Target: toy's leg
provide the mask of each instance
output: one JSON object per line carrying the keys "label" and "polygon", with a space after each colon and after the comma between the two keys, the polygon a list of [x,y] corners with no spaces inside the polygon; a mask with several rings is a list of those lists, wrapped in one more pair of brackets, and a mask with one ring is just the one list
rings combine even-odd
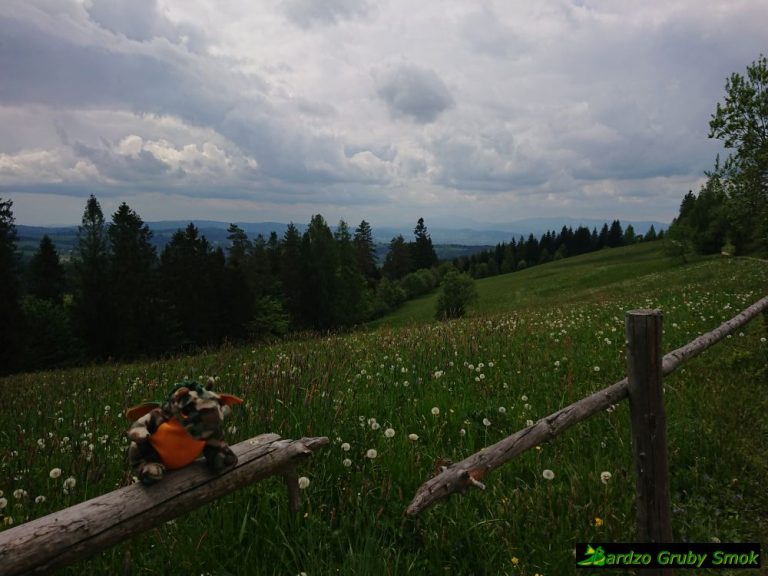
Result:
{"label": "toy's leg", "polygon": [[208,465],[215,471],[219,471],[227,467],[235,465],[239,459],[224,440],[209,439],[206,444],[203,453]]}
{"label": "toy's leg", "polygon": [[158,454],[149,442],[131,442],[128,451],[129,462],[134,472],[142,483],[146,485],[150,485],[162,479],[165,469]]}

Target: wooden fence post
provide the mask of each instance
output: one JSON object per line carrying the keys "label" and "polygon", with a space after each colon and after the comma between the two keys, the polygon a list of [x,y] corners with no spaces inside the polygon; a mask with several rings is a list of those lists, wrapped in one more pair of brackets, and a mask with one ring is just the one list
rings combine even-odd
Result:
{"label": "wooden fence post", "polygon": [[[636,499],[638,523],[638,541],[643,542],[672,542],[666,431],[666,421],[662,382],[662,352],[661,348],[662,314],[657,310],[637,310],[626,313],[627,362],[632,440],[636,472]],[[659,571],[658,574],[671,574],[671,571]]]}

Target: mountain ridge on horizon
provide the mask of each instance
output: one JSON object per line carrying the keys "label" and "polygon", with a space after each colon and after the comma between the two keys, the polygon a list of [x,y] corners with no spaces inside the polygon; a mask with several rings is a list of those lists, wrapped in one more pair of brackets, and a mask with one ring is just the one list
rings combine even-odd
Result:
{"label": "mountain ridge on horizon", "polygon": [[[474,246],[496,244],[532,234],[537,237],[549,231],[559,232],[563,226],[574,228],[581,226],[600,229],[605,224],[610,225],[612,221],[596,218],[581,218],[561,216],[528,218],[502,223],[491,223],[477,222],[466,219],[464,224],[452,226],[441,224],[431,226],[425,218],[425,223],[433,243]],[[154,234],[165,236],[192,223],[204,234],[208,231],[226,231],[232,222],[192,218],[188,219],[145,221]],[[282,236],[289,224],[270,220],[260,222],[233,222],[251,236],[261,234],[266,238],[273,231]],[[393,238],[399,235],[410,238],[416,223],[412,226],[371,226],[375,242],[388,244]],[[20,236],[41,236],[51,231],[63,234],[76,232],[78,225],[60,226],[35,226],[16,224]],[[645,234],[652,224],[657,232],[668,227],[668,223],[651,220],[620,220],[624,228],[631,224],[637,234]],[[307,225],[294,223],[301,233]],[[221,236],[220,232],[214,235]]]}

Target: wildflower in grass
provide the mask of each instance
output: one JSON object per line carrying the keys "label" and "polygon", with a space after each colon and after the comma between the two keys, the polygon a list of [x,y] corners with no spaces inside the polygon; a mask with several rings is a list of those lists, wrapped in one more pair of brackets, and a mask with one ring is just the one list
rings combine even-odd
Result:
{"label": "wildflower in grass", "polygon": [[529,427],[533,425],[534,423],[534,421],[530,419],[527,419],[526,422],[526,426]]}
{"label": "wildflower in grass", "polygon": [[41,504],[45,502],[46,501],[46,497],[42,495],[40,495],[35,498],[35,503],[37,504]]}
{"label": "wildflower in grass", "polygon": [[491,421],[487,418],[484,418],[483,421],[483,425],[487,427],[488,427],[491,425]]}
{"label": "wildflower in grass", "polygon": [[547,480],[553,480],[555,475],[553,471],[550,469],[544,469],[542,473],[543,478]]}
{"label": "wildflower in grass", "polygon": [[349,451],[351,447],[349,443],[346,442],[342,444],[341,445],[340,447],[342,451],[347,452]]}
{"label": "wildflower in grass", "polygon": [[600,371],[600,367],[598,366],[594,366],[593,369],[595,372],[599,372]]}
{"label": "wildflower in grass", "polygon": [[522,395],[520,399],[521,399],[522,402],[527,402],[528,400],[528,399],[527,395]]}
{"label": "wildflower in grass", "polygon": [[437,407],[433,407],[431,410],[431,414],[434,416],[438,416],[440,413],[440,409]]}
{"label": "wildflower in grass", "polygon": [[385,437],[390,438],[394,437],[395,433],[395,430],[391,428],[389,428],[385,430],[384,435]]}
{"label": "wildflower in grass", "polygon": [[10,526],[14,524],[14,521],[12,517],[8,516],[3,518],[3,522],[6,526]]}
{"label": "wildflower in grass", "polygon": [[298,479],[298,485],[299,489],[305,489],[310,485],[310,481],[308,477],[303,476]]}
{"label": "wildflower in grass", "polygon": [[511,563],[513,566],[517,566],[519,563],[519,559],[515,556],[514,555],[511,559]]}
{"label": "wildflower in grass", "polygon": [[524,404],[524,410],[529,410],[531,409],[531,405],[529,403],[525,403],[527,404]]}
{"label": "wildflower in grass", "polygon": [[560,365],[560,362],[561,361],[557,360],[554,363],[554,365],[557,369]]}
{"label": "wildflower in grass", "polygon": [[761,337],[760,340],[761,343],[765,343],[766,341],[766,337]]}
{"label": "wildflower in grass", "polygon": [[352,462],[349,458],[345,458],[342,462],[343,466],[346,467],[350,467],[352,463]]}
{"label": "wildflower in grass", "polygon": [[600,475],[601,482],[604,484],[608,484],[612,477],[611,473],[607,471],[603,471]]}
{"label": "wildflower in grass", "polygon": [[370,459],[374,459],[376,458],[378,454],[376,450],[372,448],[366,451],[366,457]]}
{"label": "wildflower in grass", "polygon": [[0,510],[1,510],[7,507],[8,502],[6,498],[0,497]]}
{"label": "wildflower in grass", "polygon": [[408,435],[408,439],[411,441],[418,441],[419,437],[417,434],[413,433],[412,433]]}
{"label": "wildflower in grass", "polygon": [[27,495],[27,491],[22,489],[15,489],[13,493],[13,497],[18,500],[20,500],[26,497]]}
{"label": "wildflower in grass", "polygon": [[71,490],[76,486],[76,479],[72,476],[71,476],[64,480],[63,489],[66,495]]}
{"label": "wildflower in grass", "polygon": [[462,428],[462,429],[459,430],[459,435],[463,437],[466,435],[466,430]]}
{"label": "wildflower in grass", "polygon": [[498,412],[501,414],[506,414],[506,408],[504,406],[500,406],[498,409]]}
{"label": "wildflower in grass", "polygon": [[380,424],[374,420],[370,425],[372,430],[376,431],[380,429]]}
{"label": "wildflower in grass", "polygon": [[604,522],[600,517],[595,517],[592,523],[592,525],[598,528],[603,526]]}
{"label": "wildflower in grass", "polygon": [[59,468],[53,468],[49,473],[49,477],[53,479],[57,479],[61,476],[62,470]]}

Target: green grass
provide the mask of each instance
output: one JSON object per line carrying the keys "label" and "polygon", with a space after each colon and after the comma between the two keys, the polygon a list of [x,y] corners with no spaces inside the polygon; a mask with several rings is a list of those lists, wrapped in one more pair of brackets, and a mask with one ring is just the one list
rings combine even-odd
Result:
{"label": "green grass", "polygon": [[[624,372],[623,323],[627,309],[657,307],[664,311],[664,349],[673,349],[718,325],[767,293],[768,263],[752,260],[709,258],[679,267],[661,258],[654,244],[597,253],[479,282],[480,299],[470,319],[432,324],[429,298],[410,304],[413,317],[424,321],[398,327],[385,326],[338,337],[289,341],[265,347],[230,347],[200,355],[142,364],[98,366],[0,379],[0,490],[7,501],[0,524],[18,524],[132,482],[124,457],[122,409],[159,395],[182,377],[220,376],[221,389],[245,397],[246,405],[235,408],[228,437],[233,443],[269,431],[288,437],[327,435],[332,442],[300,468],[312,483],[302,494],[302,511],[295,517],[289,512],[284,484],[277,478],[253,485],[64,571],[73,574],[123,573],[126,565],[136,574],[463,574],[558,575],[575,573],[573,547],[579,541],[631,541],[635,534],[634,484],[627,402],[574,427],[554,441],[530,451],[486,477],[487,490],[456,497],[411,519],[403,513],[419,485],[432,474],[438,458],[459,460],[542,417],[621,378]],[[760,319],[665,379],[674,535],[680,541],[757,541],[768,546],[768,459],[767,330]],[[78,483],[67,495],[63,490],[63,479],[72,476]],[[404,309],[387,321],[398,325],[408,321]],[[613,473],[608,485],[599,481],[602,470]],[[555,472],[552,482],[541,477],[544,468]],[[62,468],[61,478],[48,477],[52,468]],[[365,458],[369,448],[378,451],[375,459]]]}

